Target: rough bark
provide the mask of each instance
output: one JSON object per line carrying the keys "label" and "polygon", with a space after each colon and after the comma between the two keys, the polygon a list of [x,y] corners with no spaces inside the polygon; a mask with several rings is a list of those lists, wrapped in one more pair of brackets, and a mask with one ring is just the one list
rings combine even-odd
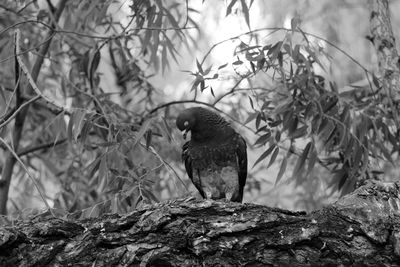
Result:
{"label": "rough bark", "polygon": [[312,213],[294,212],[259,205],[185,199],[149,206],[125,215],[114,214],[86,220],[65,220],[57,218],[39,219],[32,221],[16,223],[13,227],[0,227],[0,266],[289,266],[350,266],[399,266],[400,260],[400,183],[371,183],[364,186],[330,206]]}

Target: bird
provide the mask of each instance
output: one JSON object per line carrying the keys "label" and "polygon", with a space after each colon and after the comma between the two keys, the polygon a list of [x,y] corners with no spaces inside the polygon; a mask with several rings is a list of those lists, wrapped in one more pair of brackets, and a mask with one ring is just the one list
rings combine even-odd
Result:
{"label": "bird", "polygon": [[186,139],[187,133],[191,132],[191,139],[182,145],[182,159],[187,173],[192,182],[204,199],[210,199],[215,200],[224,199],[228,201],[239,202],[241,203],[243,199],[243,194],[247,176],[247,147],[245,139],[232,128],[230,124],[220,115],[208,109],[201,107],[194,107],[183,110],[176,119],[176,125],[179,130],[183,132],[183,138]]}

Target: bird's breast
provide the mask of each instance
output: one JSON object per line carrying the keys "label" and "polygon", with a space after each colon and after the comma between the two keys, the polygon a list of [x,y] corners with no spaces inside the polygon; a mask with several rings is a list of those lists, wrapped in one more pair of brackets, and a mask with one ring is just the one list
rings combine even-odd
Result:
{"label": "bird's breast", "polygon": [[226,198],[226,192],[233,192],[237,190],[239,186],[238,179],[238,174],[237,170],[235,166],[226,166],[222,167],[214,164],[210,164],[207,168],[203,169],[198,172],[199,177],[198,178],[200,181],[202,189],[207,195],[213,199],[217,199]]}
{"label": "bird's breast", "polygon": [[196,145],[190,148],[190,156],[192,160],[193,168],[196,169],[203,169],[207,168],[212,165],[221,166],[221,167],[230,166],[236,166],[236,161],[235,146],[227,145],[219,145],[213,144],[215,145]]}

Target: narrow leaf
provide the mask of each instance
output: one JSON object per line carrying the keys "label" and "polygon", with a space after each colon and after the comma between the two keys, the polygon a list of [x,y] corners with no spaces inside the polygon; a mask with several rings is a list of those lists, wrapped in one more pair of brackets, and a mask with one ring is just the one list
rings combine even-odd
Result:
{"label": "narrow leaf", "polygon": [[224,64],[218,67],[218,70],[225,68],[228,64],[227,62],[226,64]]}
{"label": "narrow leaf", "polygon": [[311,173],[313,169],[318,158],[317,151],[316,151],[313,143],[312,145],[309,152],[310,156],[309,157],[308,168],[307,172],[310,173]]}
{"label": "narrow leaf", "polygon": [[296,165],[293,171],[292,177],[294,177],[296,175],[300,175],[303,170],[305,166],[305,162],[307,158],[309,152],[312,144],[310,141],[306,146],[304,150],[303,151],[302,155],[298,158]]}
{"label": "narrow leaf", "polygon": [[267,133],[259,137],[254,144],[254,146],[260,145],[264,145],[268,140],[269,142],[269,140],[271,136],[271,132],[267,132]]}
{"label": "narrow leaf", "polygon": [[254,106],[253,101],[249,95],[248,97],[252,108],[254,111]]}
{"label": "narrow leaf", "polygon": [[273,151],[276,146],[276,144],[272,144],[274,145],[270,145],[272,146],[270,147],[257,159],[253,166],[253,168],[260,162],[264,159]]}
{"label": "narrow leaf", "polygon": [[249,13],[249,9],[247,5],[245,0],[241,0],[242,10],[243,11],[246,23],[248,26],[250,30],[250,22]]}
{"label": "narrow leaf", "polygon": [[279,147],[277,147],[274,151],[270,159],[270,161],[267,167],[268,168],[274,163],[276,158],[279,153]]}
{"label": "narrow leaf", "polygon": [[152,119],[148,119],[150,120],[145,121],[143,125],[141,127],[139,131],[136,135],[135,140],[132,146],[132,150],[133,149],[144,135],[149,129],[152,122]]}
{"label": "narrow leaf", "polygon": [[232,12],[232,8],[236,2],[238,0],[232,0],[229,4],[226,11],[226,16],[227,16]]}
{"label": "narrow leaf", "polygon": [[287,165],[287,158],[285,157],[282,161],[279,172],[278,173],[275,183],[276,186],[281,179],[286,169]]}
{"label": "narrow leaf", "polygon": [[201,65],[197,59],[196,58],[196,63],[199,73],[204,74],[204,72]]}
{"label": "narrow leaf", "polygon": [[74,113],[73,120],[73,125],[72,132],[74,140],[77,141],[79,135],[83,126],[83,121],[84,119],[86,114],[86,110],[78,110]]}

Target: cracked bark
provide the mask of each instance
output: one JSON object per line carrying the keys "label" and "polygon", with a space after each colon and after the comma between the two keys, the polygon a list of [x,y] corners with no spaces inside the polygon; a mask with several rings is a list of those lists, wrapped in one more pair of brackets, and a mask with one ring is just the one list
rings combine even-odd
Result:
{"label": "cracked bark", "polygon": [[80,220],[64,220],[57,218],[38,218],[34,221],[18,222],[15,226],[0,228],[0,266],[246,266],[336,266],[340,265],[373,266],[400,266],[400,183],[385,183],[371,182],[326,208],[312,213],[294,212],[259,205],[183,199],[148,206],[125,215],[105,215],[99,218]]}

